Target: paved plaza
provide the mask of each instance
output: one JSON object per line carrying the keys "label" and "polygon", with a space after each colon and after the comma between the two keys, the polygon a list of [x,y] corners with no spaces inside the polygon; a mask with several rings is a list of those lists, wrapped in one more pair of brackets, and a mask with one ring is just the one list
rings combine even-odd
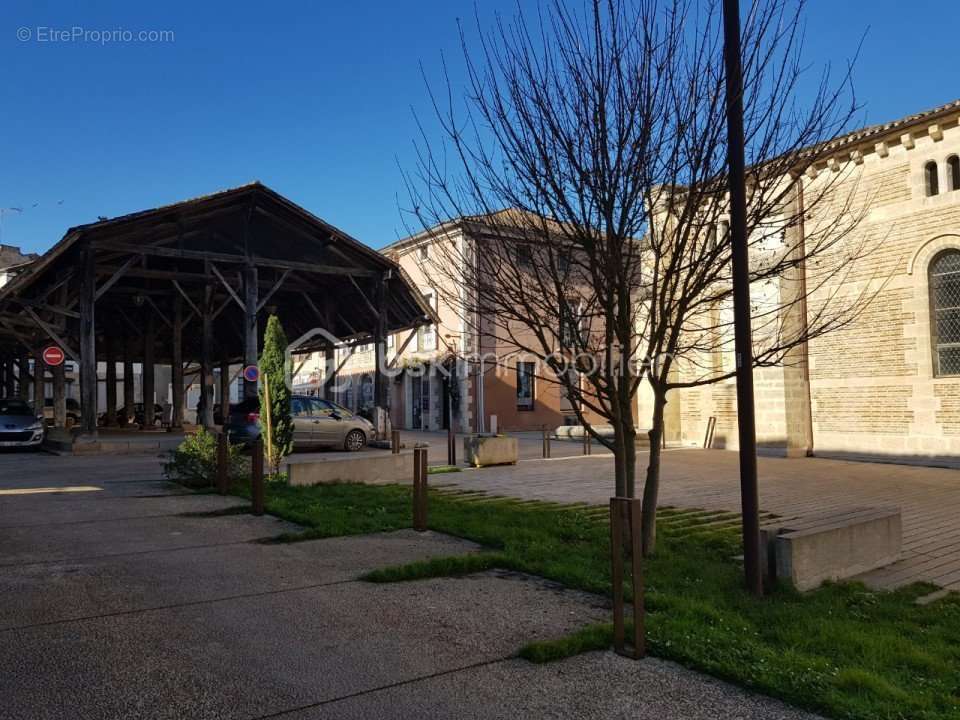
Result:
{"label": "paved plaza", "polygon": [[381,585],[359,582],[358,575],[375,567],[477,550],[473,544],[438,534],[408,531],[284,544],[258,542],[296,527],[277,518],[221,513],[240,504],[239,499],[192,493],[162,480],[158,458],[148,455],[69,457],[0,453],[0,664],[4,669],[2,718],[33,720],[41,718],[427,718],[606,717],[767,720],[809,720],[812,716],[654,658],[637,663],[602,651],[547,665],[533,665],[514,656],[522,643],[559,636],[610,615],[605,599],[518,574],[494,572],[461,577]]}
{"label": "paved plaza", "polygon": [[[923,580],[954,590],[960,590],[960,471],[954,469],[809,458],[758,458],[761,510],[787,518],[834,510],[862,508],[900,508],[903,522],[903,558],[897,564],[866,574],[863,579],[876,588],[891,588]],[[521,460],[516,466],[493,467],[440,476],[436,481],[499,495],[572,503],[606,504],[614,489],[612,455],[595,447],[592,455],[584,458],[580,442],[553,442],[553,459],[541,460],[541,437],[532,434],[520,436]],[[676,448],[664,451],[660,506],[740,511],[738,455],[733,451]],[[430,462],[441,463],[446,451],[444,434],[416,433],[414,438],[431,443]],[[638,457],[638,493],[642,485],[647,451],[641,450]]]}

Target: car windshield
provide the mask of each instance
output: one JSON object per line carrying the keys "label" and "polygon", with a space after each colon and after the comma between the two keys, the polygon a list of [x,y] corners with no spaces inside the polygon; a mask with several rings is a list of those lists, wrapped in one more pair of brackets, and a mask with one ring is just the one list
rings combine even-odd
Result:
{"label": "car windshield", "polygon": [[0,415],[23,416],[32,415],[33,412],[29,404],[22,400],[15,399],[0,400]]}
{"label": "car windshield", "polygon": [[352,411],[332,401],[328,401],[333,408],[338,414],[345,416],[349,416],[353,415]]}

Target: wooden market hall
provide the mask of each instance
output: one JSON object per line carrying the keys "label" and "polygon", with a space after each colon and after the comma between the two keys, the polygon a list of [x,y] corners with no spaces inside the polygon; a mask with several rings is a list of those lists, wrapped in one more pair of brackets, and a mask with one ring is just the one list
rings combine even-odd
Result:
{"label": "wooden market hall", "polygon": [[[296,352],[322,351],[332,358],[334,346],[373,341],[382,353],[387,335],[432,322],[433,311],[393,261],[332,226],[262,184],[255,183],[166,206],[74,227],[54,246],[0,290],[0,397],[19,395],[43,408],[46,383],[52,384],[56,425],[65,426],[64,366],[48,367],[41,357],[44,348],[54,345],[79,366],[81,429],[84,434],[96,434],[100,411],[104,427],[116,427],[134,406],[133,363],[142,364],[142,399],[166,397],[166,388],[155,387],[155,365],[170,365],[173,429],[184,424],[185,400],[184,368],[198,367],[203,426],[213,426],[214,368],[220,366],[221,397],[229,397],[230,364],[256,365],[268,316],[277,314],[290,341],[309,335]],[[98,409],[98,363],[105,364],[106,406]],[[386,392],[382,378],[376,379],[374,405],[384,408]],[[258,383],[243,379],[242,398],[256,396]],[[117,363],[123,363],[122,404],[118,405]],[[152,429],[152,413],[144,412],[144,429]],[[31,374],[31,369],[49,373],[37,379]]]}

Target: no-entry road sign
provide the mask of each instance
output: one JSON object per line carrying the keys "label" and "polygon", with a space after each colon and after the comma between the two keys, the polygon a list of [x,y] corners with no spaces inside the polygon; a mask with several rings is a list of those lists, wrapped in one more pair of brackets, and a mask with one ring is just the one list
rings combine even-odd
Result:
{"label": "no-entry road sign", "polygon": [[257,382],[259,378],[259,368],[255,365],[249,365],[243,368],[243,377],[246,381],[251,382]]}
{"label": "no-entry road sign", "polygon": [[42,353],[42,358],[47,365],[54,367],[62,365],[65,360],[65,355],[62,349],[56,346],[47,346]]}

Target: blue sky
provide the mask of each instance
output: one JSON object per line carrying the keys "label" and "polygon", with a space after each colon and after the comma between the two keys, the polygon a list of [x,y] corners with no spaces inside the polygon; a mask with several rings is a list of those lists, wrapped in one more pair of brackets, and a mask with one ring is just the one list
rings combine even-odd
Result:
{"label": "blue sky", "polygon": [[[4,212],[1,242],[43,252],[71,226],[184,199],[257,179],[376,248],[405,234],[398,206],[405,200],[400,167],[411,168],[416,130],[411,108],[430,114],[420,64],[436,78],[441,52],[451,59],[455,80],[460,72],[456,17],[473,22],[474,3],[455,0],[336,2],[59,2],[6,0],[0,8],[0,208],[23,207],[23,213]],[[953,43],[960,20],[960,4],[920,0],[904,5],[887,0],[812,1],[807,16],[807,57],[812,64],[842,63],[854,53],[861,33],[868,31],[856,72],[856,89],[869,123],[892,119],[960,97]],[[51,42],[51,28],[70,32],[74,29],[172,30],[173,42],[135,43]],[[514,11],[516,0],[482,0],[481,18]]]}

